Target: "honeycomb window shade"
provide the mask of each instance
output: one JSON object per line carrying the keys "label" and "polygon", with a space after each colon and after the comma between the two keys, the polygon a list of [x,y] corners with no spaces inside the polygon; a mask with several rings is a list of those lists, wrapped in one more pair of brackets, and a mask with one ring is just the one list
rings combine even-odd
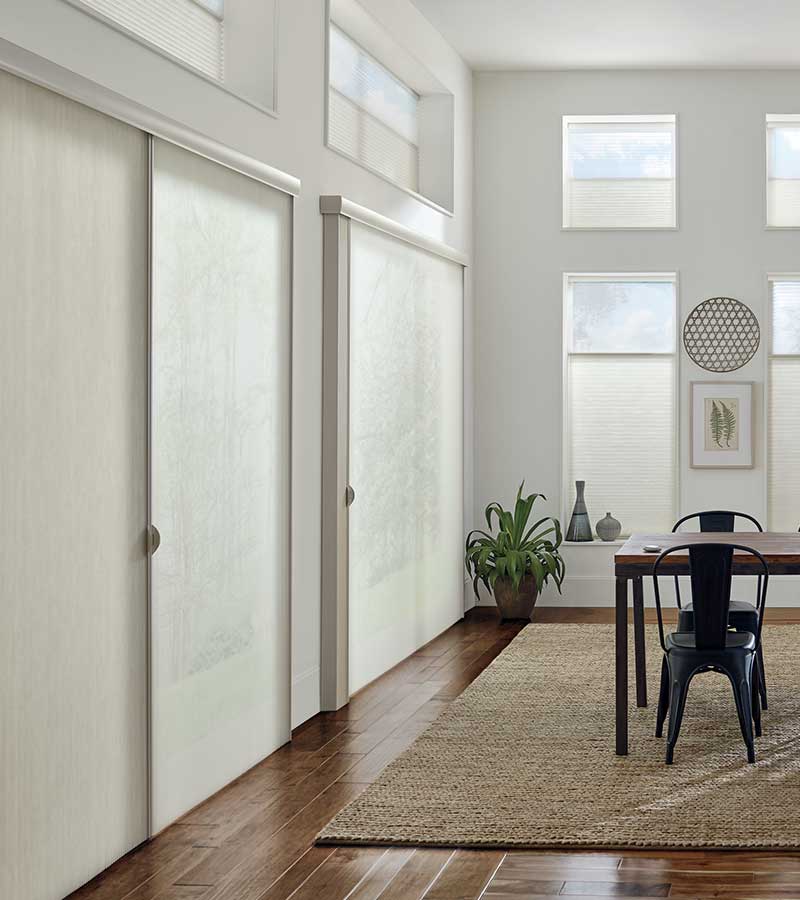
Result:
{"label": "honeycomb window shade", "polygon": [[563,227],[568,228],[674,228],[676,224],[676,162],[675,116],[609,116],[603,117],[565,116],[563,126]]}
{"label": "honeycomb window shade", "polygon": [[622,523],[623,536],[636,532],[668,532],[675,520],[677,491],[676,286],[673,274],[626,276],[566,276],[565,281],[565,330],[567,335],[565,368],[564,511],[568,518],[577,480],[586,480],[586,500],[592,524],[609,511]]}
{"label": "honeycomb window shade", "polygon": [[133,36],[219,83],[225,81],[224,56],[224,0],[70,0],[73,5],[95,14],[119,27]]}
{"label": "honeycomb window shade", "polygon": [[800,274],[770,279],[771,330],[772,336],[769,363],[768,413],[768,490],[769,528],[776,531],[796,531],[800,523],[800,468],[797,464],[797,448],[800,437],[800,418],[797,413],[797,398],[800,394]]}
{"label": "honeycomb window shade", "polygon": [[406,189],[417,192],[419,188],[419,153],[418,95],[390,72],[332,23],[330,27],[328,113],[328,146]]}
{"label": "honeycomb window shade", "polygon": [[774,227],[800,227],[800,116],[771,116],[767,117],[767,225]]}

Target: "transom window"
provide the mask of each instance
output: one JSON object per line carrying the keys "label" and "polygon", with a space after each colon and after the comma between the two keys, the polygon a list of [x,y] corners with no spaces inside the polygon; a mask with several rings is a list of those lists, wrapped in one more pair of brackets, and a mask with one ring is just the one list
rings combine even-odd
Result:
{"label": "transom window", "polygon": [[563,116],[563,227],[568,228],[674,228],[676,224],[676,186],[675,115],[660,116]]}
{"label": "transom window", "polygon": [[676,404],[676,277],[674,273],[649,274],[569,274],[564,277],[565,362],[566,378],[564,453],[564,515],[568,519],[577,479],[586,481],[586,500],[592,525],[610,511],[622,523],[624,536],[634,531],[669,532],[675,519],[677,487]]}
{"label": "transom window", "polygon": [[419,96],[378,62],[331,22],[329,50],[328,144],[361,164],[413,192],[419,191],[419,133],[418,116]]}
{"label": "transom window", "polygon": [[800,115],[767,115],[767,225],[775,227],[800,227]]}

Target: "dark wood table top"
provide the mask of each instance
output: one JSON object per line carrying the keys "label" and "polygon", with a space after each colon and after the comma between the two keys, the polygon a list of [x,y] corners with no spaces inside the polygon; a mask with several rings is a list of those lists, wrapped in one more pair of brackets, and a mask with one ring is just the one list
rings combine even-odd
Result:
{"label": "dark wood table top", "polygon": [[[657,545],[663,549],[684,544],[705,543],[731,543],[752,547],[763,555],[772,574],[800,575],[800,533],[750,532],[728,533],[724,532],[680,533],[666,534],[633,534],[615,554],[615,572],[616,576],[637,577],[652,574],[652,566],[659,554],[644,551],[644,545]],[[737,550],[734,557],[734,572],[738,574],[759,574],[760,564],[757,558]],[[660,570],[665,573],[678,574],[688,574],[688,552],[678,552],[664,561]]]}

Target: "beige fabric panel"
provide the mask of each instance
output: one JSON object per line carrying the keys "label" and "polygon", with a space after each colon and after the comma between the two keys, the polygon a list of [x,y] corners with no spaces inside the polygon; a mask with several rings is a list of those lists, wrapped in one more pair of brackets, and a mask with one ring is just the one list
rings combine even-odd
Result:
{"label": "beige fabric panel", "polygon": [[0,533],[0,896],[24,900],[61,898],[147,836],[146,627],[146,561],[143,538],[146,513],[147,140],[143,133],[5,73],[0,78]]}

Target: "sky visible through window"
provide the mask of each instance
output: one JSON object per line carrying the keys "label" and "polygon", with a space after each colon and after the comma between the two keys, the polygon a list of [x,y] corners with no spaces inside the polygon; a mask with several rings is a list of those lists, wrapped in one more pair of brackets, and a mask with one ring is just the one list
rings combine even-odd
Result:
{"label": "sky visible through window", "polygon": [[659,125],[587,125],[569,125],[569,165],[570,177],[577,179],[626,179],[673,178],[673,133],[671,127]]}
{"label": "sky visible through window", "polygon": [[800,125],[795,126],[782,126],[770,128],[770,177],[780,179],[800,179]]}
{"label": "sky visible through window", "polygon": [[675,348],[675,285],[671,282],[575,281],[572,285],[572,337],[571,352],[630,353],[672,353]]}
{"label": "sky visible through window", "polygon": [[772,286],[772,310],[773,314],[772,331],[772,353],[776,355],[800,355],[800,280],[795,281],[773,281]]}

